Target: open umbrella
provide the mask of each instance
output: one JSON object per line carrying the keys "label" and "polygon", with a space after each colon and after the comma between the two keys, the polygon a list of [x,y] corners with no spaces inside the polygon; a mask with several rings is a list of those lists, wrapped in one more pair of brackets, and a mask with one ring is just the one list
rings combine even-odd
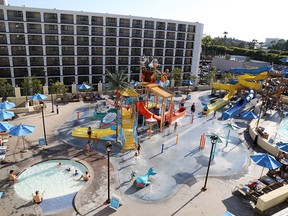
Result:
{"label": "open umbrella", "polygon": [[6,101],[2,102],[0,104],[0,109],[10,109],[15,107],[16,105],[14,103]]}
{"label": "open umbrella", "polygon": [[78,89],[81,90],[86,90],[91,88],[92,87],[88,85],[83,83],[83,84],[77,86]]}
{"label": "open umbrella", "polygon": [[29,134],[33,133],[33,132],[35,128],[35,126],[26,125],[24,124],[19,124],[21,125],[17,125],[11,128],[8,134],[12,136],[22,136],[23,146],[23,151],[22,149],[23,153],[25,151],[24,138],[23,136]]}
{"label": "open umbrella", "polygon": [[7,122],[0,122],[0,132],[4,132],[11,129],[14,125],[11,124]]}
{"label": "open umbrella", "polygon": [[288,143],[278,143],[275,145],[279,148],[278,149],[284,152],[288,153]]}
{"label": "open umbrella", "polygon": [[40,101],[45,99],[48,97],[42,94],[38,93],[36,94],[35,94],[29,98],[32,100],[40,100]]}
{"label": "open umbrella", "polygon": [[259,118],[254,112],[250,111],[246,112],[244,112],[240,114],[244,119],[249,119],[250,120]]}
{"label": "open umbrella", "polygon": [[15,116],[13,112],[4,110],[0,110],[0,120],[3,120],[13,118],[11,117]]}
{"label": "open umbrella", "polygon": [[288,58],[282,58],[278,60],[282,62],[284,63],[288,62]]}
{"label": "open umbrella", "polygon": [[273,169],[275,169],[281,166],[281,165],[275,158],[275,157],[270,155],[266,153],[258,153],[254,155],[251,155],[250,158],[258,165],[263,167],[261,174],[261,176],[262,176],[264,168]]}

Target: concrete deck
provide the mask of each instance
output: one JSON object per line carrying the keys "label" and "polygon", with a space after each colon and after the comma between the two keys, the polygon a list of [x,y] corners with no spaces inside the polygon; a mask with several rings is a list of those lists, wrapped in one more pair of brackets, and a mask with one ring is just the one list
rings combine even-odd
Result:
{"label": "concrete deck", "polygon": [[[30,150],[26,153],[21,153],[22,147],[21,139],[12,136],[9,141],[9,150],[6,154],[7,158],[12,163],[1,165],[0,176],[0,185],[4,195],[0,202],[0,215],[43,215],[41,207],[31,202],[20,199],[14,191],[14,187],[9,185],[7,179],[9,170],[13,169],[19,172],[39,161],[56,158],[76,158],[86,162],[93,174],[92,179],[77,193],[74,203],[75,207],[54,215],[140,215],[192,215],[223,215],[226,209],[236,215],[257,215],[248,201],[232,194],[234,187],[240,184],[245,184],[252,179],[259,178],[262,168],[250,163],[249,154],[261,150],[252,145],[253,141],[246,131],[247,123],[239,119],[234,120],[235,124],[243,126],[239,131],[231,131],[231,141],[225,149],[225,143],[218,143],[214,161],[211,165],[207,187],[207,191],[201,192],[204,182],[211,145],[208,139],[204,150],[198,151],[200,134],[208,131],[226,135],[228,131],[222,127],[225,122],[213,119],[209,116],[205,118],[195,118],[194,124],[190,123],[192,115],[188,114],[179,122],[178,130],[179,138],[179,145],[175,144],[175,134],[172,127],[163,133],[155,135],[149,140],[145,134],[141,135],[142,145],[141,155],[134,158],[134,151],[115,154],[118,150],[115,146],[111,155],[111,193],[121,196],[123,204],[117,212],[111,209],[104,203],[107,198],[107,159],[104,154],[105,148],[101,143],[93,146],[94,153],[89,156],[85,154],[86,139],[75,139],[71,137],[71,130],[78,125],[92,125],[93,106],[89,112],[87,104],[80,102],[59,105],[60,114],[51,113],[51,104],[46,104],[45,117],[48,146],[38,147],[38,138],[43,136],[42,118],[41,113],[32,113],[24,114],[10,123],[15,124],[24,123],[36,126],[34,133],[26,136],[27,142],[26,147]],[[150,166],[153,166],[157,174],[150,179],[153,184],[140,190],[135,187],[130,179],[130,174],[132,170],[137,172],[137,176],[145,174]],[[192,102],[196,102],[197,113],[201,110],[201,101],[207,100],[209,92],[192,92],[192,99],[184,105],[189,108]],[[270,215],[286,207],[284,204],[280,206],[266,211],[264,215]],[[77,121],[76,112],[81,111],[81,119]],[[161,155],[161,146],[164,142],[165,150]],[[217,118],[221,113],[217,112]]]}

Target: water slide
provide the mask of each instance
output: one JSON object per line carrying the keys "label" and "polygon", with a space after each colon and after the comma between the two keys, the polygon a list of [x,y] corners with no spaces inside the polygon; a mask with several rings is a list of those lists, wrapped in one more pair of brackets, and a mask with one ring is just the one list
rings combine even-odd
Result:
{"label": "water slide", "polygon": [[136,147],[136,143],[133,134],[133,127],[135,119],[132,118],[132,110],[130,109],[127,110],[125,107],[122,107],[121,110],[122,115],[121,117],[122,121],[122,125],[121,125],[123,129],[125,137],[125,145],[122,147],[126,150],[129,150],[137,148]]}
{"label": "water slide", "polygon": [[157,120],[157,121],[161,121],[161,117],[156,115],[148,110],[149,109],[145,106],[145,102],[143,101],[137,101],[136,104],[136,106],[140,113],[146,118],[151,118],[151,117]]}
{"label": "water slide", "polygon": [[[208,112],[206,113],[209,113],[218,109],[228,104],[229,100],[233,97],[236,92],[237,88],[242,88],[244,87],[252,89],[257,90],[262,86],[259,82],[250,82],[253,81],[258,81],[263,80],[267,78],[267,72],[261,72],[259,75],[259,71],[260,71],[264,70],[262,69],[252,72],[253,73],[258,75],[254,76],[256,75],[251,75],[245,74],[238,77],[238,81],[235,85],[218,83],[213,83],[213,88],[219,90],[225,90],[230,92],[222,99],[220,99],[213,103],[209,105],[208,106]],[[237,106],[239,110],[240,107],[244,108],[242,103],[241,102],[242,106]],[[235,112],[239,111],[237,109],[233,111]],[[267,69],[267,67],[264,68]]]}
{"label": "water slide", "polygon": [[222,118],[225,120],[229,118],[231,118],[237,115],[245,108],[246,104],[250,102],[251,98],[252,100],[254,96],[254,91],[252,90],[251,89],[247,97],[243,98],[240,99],[235,105],[224,112],[222,114]]}
{"label": "water slide", "polygon": [[232,68],[228,71],[230,72],[238,75],[246,74],[250,74],[254,75],[263,73],[264,72],[270,71],[273,68],[270,66],[263,66],[265,67],[255,68]]}
{"label": "water slide", "polygon": [[208,109],[207,114],[216,110],[228,104],[229,100],[233,97],[236,92],[236,89],[240,87],[240,84],[238,83],[234,85],[218,83],[213,83],[213,89],[220,90],[225,90],[230,92],[221,99],[219,99],[215,102],[209,105],[208,104]]}
{"label": "water slide", "polygon": [[[238,77],[238,82],[240,85],[240,87],[244,87],[256,90],[260,89],[261,86],[259,82],[250,82],[253,81],[260,81],[266,79],[268,74],[267,72],[262,72],[262,73],[255,76],[253,76],[246,74],[242,75]],[[235,116],[241,112],[245,107],[247,103],[249,103],[252,98],[253,100],[254,95],[254,91],[252,90],[250,90],[250,92],[248,96],[239,100],[234,106],[222,113],[222,118],[226,120],[226,119],[231,118]]]}
{"label": "water slide", "polygon": [[[112,128],[108,128],[104,129],[92,129],[92,133],[91,138],[95,138],[97,134],[97,138],[100,139],[108,136],[115,135],[116,133],[116,131],[111,129]],[[77,127],[73,129],[72,134],[73,137],[85,138],[89,138],[87,132],[88,127]]]}

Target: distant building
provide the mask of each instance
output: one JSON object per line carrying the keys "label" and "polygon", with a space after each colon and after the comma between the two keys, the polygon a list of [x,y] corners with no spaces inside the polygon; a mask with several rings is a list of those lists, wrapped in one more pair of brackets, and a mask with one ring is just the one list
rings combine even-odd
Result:
{"label": "distant building", "polygon": [[264,41],[264,46],[267,47],[271,46],[273,44],[271,42],[273,41],[278,42],[279,40],[279,38],[266,38],[265,43]]}
{"label": "distant building", "polygon": [[6,78],[14,85],[21,85],[25,76],[34,76],[40,79],[42,83],[48,85],[48,79],[59,80],[66,85],[77,84],[85,82],[92,83],[105,82],[106,69],[112,71],[127,69],[128,80],[139,80],[140,56],[144,55],[157,57],[163,71],[167,69],[171,71],[176,67],[181,68],[184,72],[191,73],[196,75],[198,71],[201,47],[201,40],[203,33],[203,24],[196,22],[189,22],[142,17],[118,15],[51,9],[39,9],[35,8],[8,6],[3,3],[7,2],[2,0],[0,7],[0,78]]}

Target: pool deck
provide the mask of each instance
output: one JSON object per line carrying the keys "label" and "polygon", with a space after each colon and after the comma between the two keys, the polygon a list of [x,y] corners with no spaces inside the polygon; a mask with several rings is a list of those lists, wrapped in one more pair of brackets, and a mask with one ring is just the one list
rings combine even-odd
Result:
{"label": "pool deck", "polygon": [[[191,169],[195,171],[199,169],[198,174],[186,177],[192,171],[183,169],[194,159],[190,157],[194,155],[193,148],[190,149],[190,155],[180,155],[183,149],[189,153],[189,149],[184,144],[188,138],[183,138],[189,134],[190,124],[181,123],[178,127],[180,141],[177,147],[170,140],[175,138],[175,134],[171,131],[166,132],[167,138],[165,142],[166,148],[164,154],[160,155],[160,147],[155,146],[161,142],[161,135],[157,135],[146,141],[144,135],[141,153],[140,157],[133,157],[134,151],[123,153],[116,155],[111,154],[111,193],[121,196],[123,204],[117,212],[104,203],[107,198],[107,157],[103,154],[94,152],[88,156],[85,152],[85,141],[74,139],[67,133],[76,124],[89,124],[84,120],[86,113],[94,111],[83,112],[80,121],[76,121],[75,109],[83,109],[88,111],[88,105],[82,102],[76,102],[65,105],[59,105],[59,114],[51,113],[51,104],[48,103],[45,112],[45,118],[48,146],[38,147],[38,138],[43,136],[42,118],[41,113],[34,113],[24,114],[10,123],[14,124],[23,123],[37,126],[33,133],[24,137],[29,141],[25,144],[29,152],[21,153],[22,147],[22,140],[15,137],[9,139],[9,150],[5,156],[11,163],[0,165],[0,187],[4,195],[0,201],[0,215],[43,215],[42,210],[37,204],[23,200],[15,194],[13,186],[9,185],[7,178],[9,170],[13,169],[17,172],[21,172],[26,168],[40,161],[57,158],[71,158],[84,161],[93,174],[92,178],[78,193],[75,198],[75,207],[80,215],[157,215],[202,215],[223,215],[227,209],[236,215],[253,215],[254,211],[248,201],[232,194],[235,187],[240,184],[245,184],[250,180],[259,178],[262,168],[247,161],[245,164],[231,166],[231,161],[239,155],[239,150],[233,151],[239,147],[228,145],[227,154],[230,161],[215,157],[215,163],[211,167],[206,192],[201,191],[207,166],[198,164],[207,161],[205,157],[209,156],[210,147],[207,140],[207,147],[203,153],[198,153],[200,159],[191,165]],[[153,179],[155,184],[141,190],[135,190],[127,175],[131,166],[141,174],[151,166],[150,162],[154,163],[155,169],[158,174]],[[245,126],[237,131],[242,148],[248,155],[260,150],[252,145],[253,141],[249,136]],[[175,179],[178,184],[174,186],[170,179],[165,179],[163,172],[175,171],[173,167],[173,162],[179,167],[179,174]],[[204,124],[210,124],[209,117],[196,120],[193,124],[195,128],[200,128]],[[193,92],[191,102],[200,96],[210,92]],[[54,215],[78,215],[74,209]],[[221,166],[226,167],[229,173],[224,176],[216,172],[221,170]],[[271,215],[285,207],[282,206],[269,210],[267,215]],[[179,152],[179,161],[175,160],[173,152]],[[162,191],[163,185],[167,186],[166,191]],[[170,164],[160,162],[169,160]],[[194,133],[200,136],[200,131]],[[217,158],[222,164],[217,164]],[[196,109],[200,112],[200,105]],[[183,181],[184,176],[188,180]],[[99,150],[103,150],[100,145]],[[172,185],[172,189],[167,187]],[[206,207],[209,202],[209,208]]]}

